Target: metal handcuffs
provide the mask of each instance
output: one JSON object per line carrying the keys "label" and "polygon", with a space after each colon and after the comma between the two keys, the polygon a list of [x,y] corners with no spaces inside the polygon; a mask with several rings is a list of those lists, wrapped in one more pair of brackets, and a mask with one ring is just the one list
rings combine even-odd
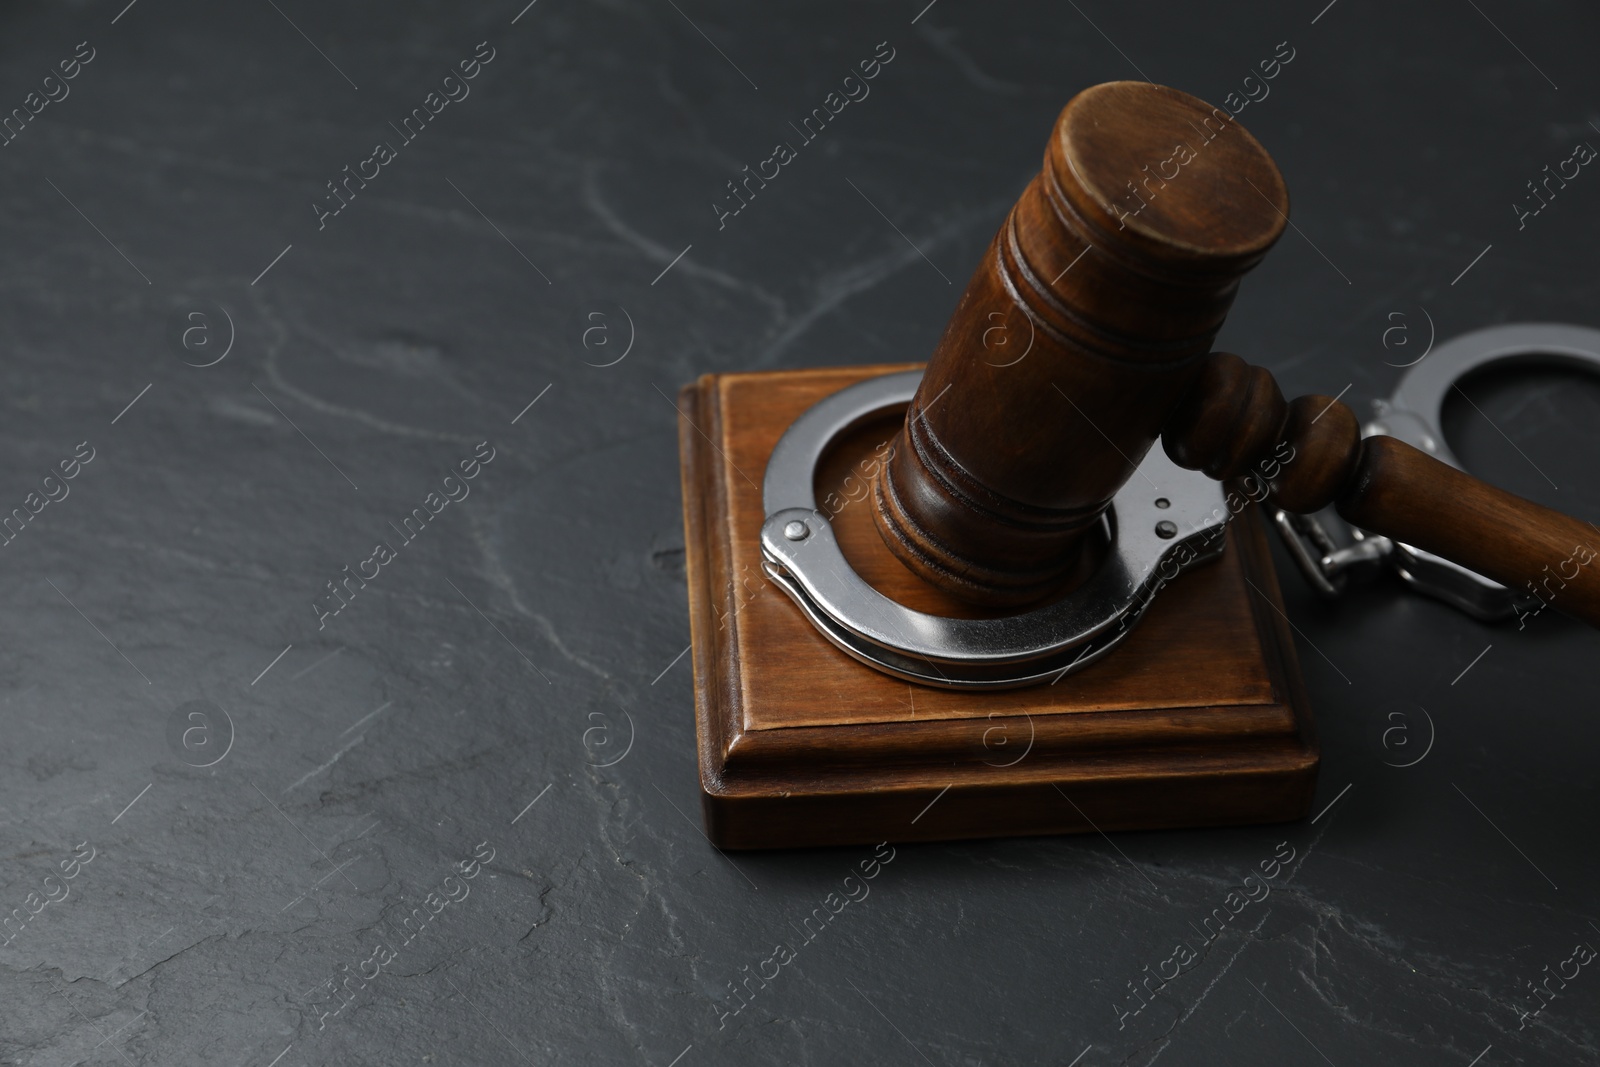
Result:
{"label": "metal handcuffs", "polygon": [[[1600,330],[1561,324],[1528,324],[1495,326],[1467,333],[1438,346],[1409,368],[1388,400],[1374,401],[1374,417],[1363,428],[1363,436],[1382,434],[1397,438],[1460,470],[1462,466],[1445,442],[1440,428],[1443,401],[1462,378],[1492,365],[1517,364],[1573,367],[1600,372]],[[1531,593],[1520,593],[1457,564],[1418,548],[1352,527],[1353,543],[1341,547],[1316,515],[1298,515],[1278,510],[1273,519],[1297,565],[1316,591],[1335,598],[1357,581],[1366,580],[1389,568],[1415,589],[1444,601],[1480,620],[1504,620],[1539,603]]]}
{"label": "metal handcuffs", "polygon": [[[786,429],[769,461],[764,478],[763,569],[829,641],[854,658],[885,673],[922,684],[953,689],[1012,688],[1054,681],[1099,659],[1124,638],[1161,587],[1184,570],[1220,556],[1230,512],[1222,484],[1172,464],[1161,448],[1152,448],[1101,520],[1107,554],[1087,582],[1057,602],[1004,618],[960,619],[916,611],[881,594],[857,574],[844,557],[827,516],[817,508],[813,485],[815,469],[833,441],[860,424],[910,404],[922,374],[910,370],[857,383],[815,404]],[[1445,395],[1461,378],[1494,363],[1535,362],[1600,370],[1600,330],[1556,324],[1517,324],[1477,330],[1439,346],[1410,368],[1389,400],[1375,402],[1375,414],[1362,433],[1391,435],[1459,468],[1438,427]],[[1527,605],[1507,587],[1424,550],[1356,529],[1354,543],[1341,547],[1317,517],[1277,511],[1273,518],[1297,564],[1317,591],[1334,597],[1359,578],[1390,567],[1412,586],[1481,619],[1504,619]]]}
{"label": "metal handcuffs", "polygon": [[1203,475],[1174,466],[1160,448],[1152,449],[1101,520],[1108,550],[1091,578],[1062,600],[1005,618],[967,619],[938,616],[908,608],[880,593],[859,576],[844,557],[827,516],[818,510],[813,489],[814,471],[833,440],[867,420],[905,407],[914,395],[922,372],[908,371],[867,380],[833,394],[806,411],[784,432],[767,465],[763,490],[765,520],[760,533],[765,570],[828,640],[859,661],[901,679],[952,689],[1012,688],[1052,681],[1094,662],[1123,639],[1162,586],[1184,570],[1221,554],[1227,513],[1223,487]]}

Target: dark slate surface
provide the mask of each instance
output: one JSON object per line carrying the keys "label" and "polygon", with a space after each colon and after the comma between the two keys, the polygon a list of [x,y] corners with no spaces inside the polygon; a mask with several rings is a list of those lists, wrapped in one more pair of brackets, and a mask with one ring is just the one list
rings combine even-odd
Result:
{"label": "dark slate surface", "polygon": [[[747,6],[703,2],[366,5],[101,1],[9,6],[0,17],[0,107],[15,108],[85,39],[94,57],[0,153],[5,220],[0,508],[56,495],[0,553],[0,907],[13,917],[0,953],[0,1062],[23,1064],[1114,1064],[1569,1064],[1596,1061],[1600,961],[1583,967],[1536,1016],[1529,986],[1597,944],[1595,634],[1547,613],[1523,629],[1483,626],[1386,584],[1328,606],[1284,575],[1326,753],[1314,824],[904,847],[813,942],[795,930],[872,850],[721,856],[699,834],[672,391],[701,372],[924,358],[1067,97],[1099,80],[1145,76],[1220,101],[1286,40],[1296,56],[1242,117],[1287,173],[1298,225],[1246,286],[1222,342],[1275,369],[1287,390],[1382,397],[1426,338],[1517,319],[1595,322],[1600,175],[1586,170],[1519,231],[1523,184],[1600,136],[1594,16],[1575,3],[1031,5],[898,4]],[[1550,374],[1474,383],[1450,430],[1474,469],[1570,511],[1600,520],[1594,383]],[[712,202],[884,40],[895,58],[834,124],[720,232]],[[483,440],[495,457],[411,544],[391,529]],[[412,142],[391,129],[485,40],[494,58]],[[320,630],[315,598],[382,539],[396,556]],[[323,229],[313,204],[382,140],[396,155]],[[1214,938],[1200,924],[1263,862],[1273,876]],[[1183,941],[1195,958],[1138,1013],[1128,984],[1159,970]],[[797,953],[740,1011],[730,985],[761,969],[780,941]],[[378,972],[336,1016],[333,984]]]}

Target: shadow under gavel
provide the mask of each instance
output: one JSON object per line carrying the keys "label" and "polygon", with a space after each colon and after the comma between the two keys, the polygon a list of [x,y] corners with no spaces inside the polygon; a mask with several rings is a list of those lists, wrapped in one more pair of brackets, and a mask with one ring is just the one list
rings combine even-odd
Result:
{"label": "shadow under gavel", "polygon": [[1600,529],[1488,485],[1394,438],[1361,436],[1359,421],[1344,403],[1316,394],[1286,402],[1270,372],[1210,348],[1245,273],[1258,264],[1289,224],[1287,187],[1271,157],[1229,112],[1172,89],[1141,82],[1112,82],[1078,93],[1058,118],[1043,164],[997,232],[945,331],[874,486],[874,519],[889,550],[924,581],[972,603],[996,607],[1024,605],[1057,590],[1077,563],[1076,549],[1159,436],[1172,461],[1218,479],[1256,478],[1282,509],[1306,514],[1332,505],[1353,525],[1444,557],[1517,590],[1528,589],[1568,614],[1600,626]]}

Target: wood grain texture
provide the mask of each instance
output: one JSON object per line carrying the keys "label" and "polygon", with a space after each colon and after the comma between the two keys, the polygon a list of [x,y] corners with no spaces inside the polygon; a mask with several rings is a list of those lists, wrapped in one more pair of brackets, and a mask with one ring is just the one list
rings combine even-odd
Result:
{"label": "wood grain texture", "polygon": [[1289,207],[1284,183],[1269,155],[1228,113],[1175,90],[1142,82],[1114,82],[1085,89],[1070,101],[1057,120],[1040,172],[1023,192],[979,264],[936,350],[873,497],[880,533],[895,555],[924,579],[976,604],[1021,605],[1058,590],[1078,564],[1074,550],[1155,440],[1174,406],[1189,388],[1233,300],[1241,274],[1254,266],[1283,232]]}
{"label": "wood grain texture", "polygon": [[[761,571],[758,533],[763,517],[759,487],[771,449],[792,420],[818,399],[866,377],[906,369],[904,365],[706,376],[680,393],[680,427],[700,770],[707,832],[721,848],[748,848],[1083,831],[1091,821],[1103,829],[1279,821],[1305,814],[1318,760],[1298,667],[1260,523],[1248,514],[1234,524],[1226,556],[1171,583],[1123,645],[1105,660],[1050,687],[975,695],[908,685],[857,663],[830,645]],[[853,566],[879,589],[920,610],[973,614],[983,612],[920,580],[890,554],[875,533],[866,486],[893,422],[861,428],[821,464],[816,494]]]}
{"label": "wood grain texture", "polygon": [[1267,455],[1283,437],[1289,409],[1272,375],[1263,368],[1253,367],[1232,353],[1218,352],[1207,356],[1191,390],[1182,398],[1163,428],[1162,444],[1169,457],[1180,466],[1203,471],[1207,476],[1220,479],[1239,477],[1253,472],[1261,456]]}
{"label": "wood grain texture", "polygon": [[1229,353],[1212,353],[1204,362],[1194,388],[1179,405],[1164,431],[1163,446],[1176,464],[1215,476],[1229,471],[1266,482],[1274,505],[1305,515],[1335,504],[1343,517],[1365,530],[1437,554],[1591,624],[1600,625],[1600,528],[1495,488],[1396,439],[1380,435],[1363,439],[1359,422],[1347,406],[1323,395],[1302,396],[1285,405],[1269,373]]}
{"label": "wood grain texture", "polygon": [[1359,526],[1444,557],[1501,582],[1517,592],[1529,592],[1556,609],[1597,626],[1600,621],[1600,528],[1495,488],[1394,438],[1380,436],[1364,439],[1354,476],[1336,505],[1340,515]]}
{"label": "wood grain texture", "polygon": [[1361,447],[1361,426],[1351,410],[1331,397],[1311,393],[1289,402],[1283,440],[1289,443],[1291,451],[1276,473],[1268,478],[1275,502],[1286,510],[1304,514],[1320,510],[1336,500],[1353,475],[1359,459]]}

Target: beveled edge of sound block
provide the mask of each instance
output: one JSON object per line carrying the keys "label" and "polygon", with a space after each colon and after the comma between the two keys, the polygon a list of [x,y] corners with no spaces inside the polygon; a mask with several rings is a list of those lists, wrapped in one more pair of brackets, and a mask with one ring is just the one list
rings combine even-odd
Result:
{"label": "beveled edge of sound block", "polygon": [[[732,588],[726,480],[719,476],[734,431],[757,429],[774,443],[787,426],[756,427],[719,403],[719,375],[706,375],[679,391],[679,431],[699,767],[707,837],[720,849],[795,847],[1278,822],[1303,818],[1309,810],[1320,760],[1310,711],[1261,520],[1249,509],[1232,523],[1228,539],[1257,595],[1247,598],[1277,706],[1290,714],[1296,729],[1294,736],[1214,737],[1203,743],[1173,743],[1171,732],[1154,728],[1158,716],[1169,722],[1175,710],[1074,713],[1066,722],[1083,721],[1086,735],[1103,735],[1108,720],[1134,721],[1149,713],[1158,743],[1098,744],[1006,766],[951,759],[950,745],[917,748],[898,742],[914,733],[886,723],[823,727],[839,740],[822,748],[838,751],[847,738],[881,757],[867,762],[823,762],[818,750],[797,746],[795,760],[729,767],[730,744],[744,735],[736,614],[726,613],[719,627],[715,609],[720,587]],[[791,382],[811,375],[835,389],[856,378],[906,368],[902,365],[767,373]],[[872,672],[829,645],[818,670]]]}

